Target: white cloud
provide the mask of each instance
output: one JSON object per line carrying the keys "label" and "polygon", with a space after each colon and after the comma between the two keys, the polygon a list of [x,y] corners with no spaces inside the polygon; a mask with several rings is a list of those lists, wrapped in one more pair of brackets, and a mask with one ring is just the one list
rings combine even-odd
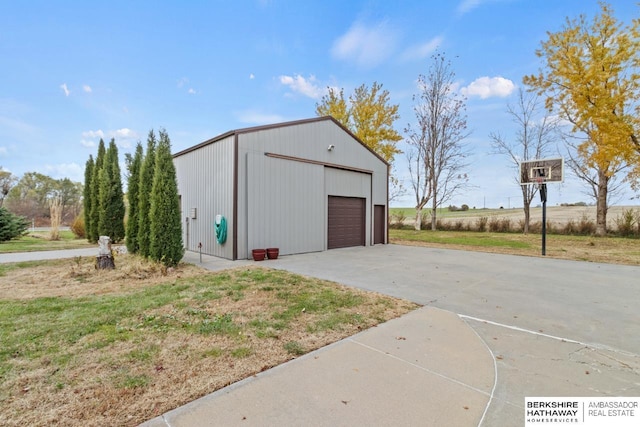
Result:
{"label": "white cloud", "polygon": [[91,93],[92,92],[92,88],[88,85],[83,85],[83,91],[87,93]]}
{"label": "white cloud", "polygon": [[178,88],[182,88],[184,86],[189,83],[189,79],[185,77],[181,77],[177,82],[177,86]]}
{"label": "white cloud", "polygon": [[104,138],[105,133],[101,130],[99,130],[95,131],[92,130],[88,131],[82,132],[82,137],[85,138]]}
{"label": "white cloud", "polygon": [[250,73],[249,78],[250,79],[252,80],[255,79],[255,75],[252,73]]}
{"label": "white cloud", "polygon": [[128,128],[123,128],[110,132],[110,133],[113,137],[118,138],[116,137],[129,138],[133,138],[137,137],[137,133],[134,131]]}
{"label": "white cloud", "polygon": [[80,142],[81,145],[88,148],[95,147],[98,139],[104,139],[106,144],[111,138],[115,139],[118,146],[122,148],[130,148],[135,140],[139,139],[139,134],[135,131],[128,128],[120,128],[122,129],[113,130],[105,132],[101,130],[93,130],[82,132],[82,138]]}
{"label": "white cloud", "polygon": [[492,97],[507,97],[516,89],[516,85],[510,80],[499,76],[497,77],[491,77],[485,76],[477,79],[467,86],[462,88],[460,92],[466,96],[477,96],[482,99],[486,99]]}
{"label": "white cloud", "polygon": [[196,94],[196,90],[192,88],[189,88],[188,93],[191,94]]}
{"label": "white cloud", "polygon": [[68,178],[73,181],[78,182],[84,182],[84,166],[81,166],[75,163],[62,163],[64,164],[50,165],[44,165],[44,174],[49,176],[55,179],[59,179]]}
{"label": "white cloud", "polygon": [[117,130],[109,132],[109,136],[114,139],[119,147],[127,149],[132,147],[133,142],[139,138],[139,134],[136,132],[128,128],[122,128]]}
{"label": "white cloud", "polygon": [[368,27],[359,22],[355,22],[348,31],[334,42],[331,53],[335,58],[354,62],[360,66],[367,67],[373,67],[385,61],[393,52],[395,48],[397,37],[396,32],[392,29],[384,22]]}
{"label": "white cloud", "polygon": [[458,13],[463,14],[468,12],[475,8],[482,3],[482,0],[464,0],[458,5],[457,9]]}
{"label": "white cloud", "polygon": [[60,87],[64,93],[66,97],[68,97],[70,93],[70,90],[68,88],[66,83],[63,83]]}
{"label": "white cloud", "polygon": [[282,84],[289,87],[293,92],[301,94],[313,99],[319,99],[324,93],[324,89],[317,84],[317,79],[312,75],[307,79],[300,75],[291,76],[283,75],[278,78]]}
{"label": "white cloud", "polygon": [[411,46],[404,51],[402,55],[402,60],[410,60],[423,59],[427,57],[437,49],[443,43],[444,39],[442,36],[437,36],[428,41],[421,44]]}
{"label": "white cloud", "polygon": [[268,114],[259,112],[252,110],[247,110],[242,112],[236,113],[237,118],[240,122],[249,124],[258,125],[278,123],[286,120],[282,116],[275,114]]}

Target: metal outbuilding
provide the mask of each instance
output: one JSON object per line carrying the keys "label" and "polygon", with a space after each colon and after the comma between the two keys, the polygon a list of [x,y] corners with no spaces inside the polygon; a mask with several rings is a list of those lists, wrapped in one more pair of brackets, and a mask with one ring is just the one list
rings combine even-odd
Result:
{"label": "metal outbuilding", "polygon": [[322,251],[334,248],[387,243],[388,193],[388,164],[331,116],[308,119],[231,131],[179,152],[174,155],[183,221],[183,241],[187,250],[234,260],[251,258],[252,249],[279,248],[280,255]]}

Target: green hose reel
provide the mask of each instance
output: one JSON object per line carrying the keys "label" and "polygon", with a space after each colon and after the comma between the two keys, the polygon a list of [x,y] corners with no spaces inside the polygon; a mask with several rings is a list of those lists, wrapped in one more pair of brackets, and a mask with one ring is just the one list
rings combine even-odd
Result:
{"label": "green hose reel", "polygon": [[227,222],[225,217],[221,215],[217,215],[215,219],[215,225],[214,223],[215,229],[216,239],[219,244],[224,244],[226,240],[227,236]]}

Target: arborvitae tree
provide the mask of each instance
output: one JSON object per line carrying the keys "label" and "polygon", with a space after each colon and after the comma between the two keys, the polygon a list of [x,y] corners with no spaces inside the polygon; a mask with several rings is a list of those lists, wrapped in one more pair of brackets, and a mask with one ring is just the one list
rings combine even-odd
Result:
{"label": "arborvitae tree", "polygon": [[99,199],[100,187],[100,172],[104,165],[105,151],[106,153],[104,141],[100,138],[98,149],[98,151],[93,169],[90,193],[91,202],[90,219],[88,223],[89,227],[86,226],[87,237],[90,242],[97,243],[99,236],[99,229],[98,229],[100,213]]}
{"label": "arborvitae tree", "polygon": [[161,262],[167,266],[175,266],[182,259],[183,253],[180,207],[177,185],[176,173],[171,152],[170,139],[165,130],[160,130],[158,146],[156,152],[155,170],[151,195],[150,224],[150,258]]}
{"label": "arborvitae tree", "polygon": [[119,242],[125,237],[124,221],[125,207],[118,158],[118,151],[114,139],[112,138],[107,149],[102,170],[100,174],[99,205],[100,206],[98,230],[100,235],[109,236],[112,242]]}
{"label": "arborvitae tree", "polygon": [[83,207],[85,230],[87,239],[91,241],[89,235],[89,231],[91,228],[91,212],[93,200],[91,196],[94,161],[92,155],[90,155],[89,159],[86,163],[84,180],[85,178],[83,193]]}
{"label": "arborvitae tree", "polygon": [[138,249],[140,254],[145,257],[149,257],[150,239],[150,222],[149,220],[151,193],[153,182],[155,163],[155,153],[156,139],[153,130],[148,133],[147,146],[147,150],[142,163],[140,171],[139,190],[138,229],[137,235],[138,237]]}
{"label": "arborvitae tree", "polygon": [[126,229],[126,244],[129,253],[137,253],[139,249],[138,239],[139,215],[139,195],[140,173],[143,156],[143,149],[142,144],[138,142],[134,156],[128,167],[129,176],[128,183],[128,195],[129,211]]}

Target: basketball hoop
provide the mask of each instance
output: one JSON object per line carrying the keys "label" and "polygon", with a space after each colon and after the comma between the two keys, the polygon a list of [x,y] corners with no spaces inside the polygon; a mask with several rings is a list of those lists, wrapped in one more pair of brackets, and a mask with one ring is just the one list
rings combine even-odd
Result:
{"label": "basketball hoop", "polygon": [[545,159],[539,159],[527,160],[520,162],[519,167],[520,177],[520,185],[533,185],[539,192],[542,204],[542,256],[546,255],[546,214],[547,192],[547,183],[560,183],[564,181],[564,158],[547,158]]}

